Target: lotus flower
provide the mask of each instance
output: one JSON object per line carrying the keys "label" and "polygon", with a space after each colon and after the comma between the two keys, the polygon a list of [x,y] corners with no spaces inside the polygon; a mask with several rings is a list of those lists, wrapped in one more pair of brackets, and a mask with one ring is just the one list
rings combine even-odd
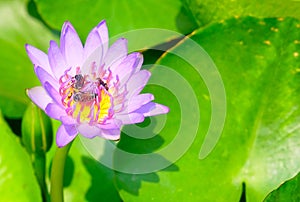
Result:
{"label": "lotus flower", "polygon": [[61,31],[60,46],[54,41],[50,41],[50,46],[48,50],[48,55],[36,48],[27,44],[26,47],[27,54],[34,65],[34,70],[42,85],[27,90],[27,94],[33,102],[43,110],[52,118],[61,121],[61,126],[57,129],[56,142],[58,147],[63,147],[74,139],[79,133],[88,139],[97,136],[112,140],[118,140],[120,137],[120,130],[123,125],[138,123],[143,121],[145,117],[168,113],[168,107],[152,102],[154,96],[148,93],[140,94],[147,82],[150,76],[150,72],[146,70],[141,70],[143,59],[142,55],[137,52],[128,54],[127,45],[127,40],[122,37],[109,47],[108,44],[109,39],[106,22],[102,21],[90,32],[83,47],[78,35],[70,22],[65,22]]}

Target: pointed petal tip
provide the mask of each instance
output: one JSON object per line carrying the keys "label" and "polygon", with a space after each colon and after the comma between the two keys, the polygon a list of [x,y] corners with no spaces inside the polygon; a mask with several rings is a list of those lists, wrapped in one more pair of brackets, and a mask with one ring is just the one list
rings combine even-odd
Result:
{"label": "pointed petal tip", "polygon": [[140,70],[144,61],[143,55],[139,52],[135,52],[135,58],[136,56],[135,62],[133,66],[134,66],[136,72]]}
{"label": "pointed petal tip", "polygon": [[26,90],[28,92],[26,92],[28,96],[31,100],[34,103],[43,110],[45,110],[46,106],[50,103],[52,102],[52,100],[46,92],[44,88],[41,86],[37,86]]}
{"label": "pointed petal tip", "polygon": [[161,109],[162,113],[160,114],[165,114],[169,113],[170,109],[169,107],[163,105],[159,105],[161,106]]}
{"label": "pointed petal tip", "polygon": [[103,20],[93,29],[96,29],[100,37],[102,42],[104,43],[108,43],[108,30],[107,25],[105,20]]}
{"label": "pointed petal tip", "polygon": [[151,72],[145,69],[144,69],[139,72],[143,72],[142,75],[143,75],[147,78],[144,79],[147,79],[148,82],[148,80],[151,76]]}
{"label": "pointed petal tip", "polygon": [[110,49],[113,45],[118,45],[115,47],[121,46],[126,47],[126,52],[127,54],[127,50],[128,40],[126,38],[120,37],[122,38],[119,38],[115,41],[114,41],[112,46],[110,46]]}
{"label": "pointed petal tip", "polygon": [[108,48],[111,48],[114,44],[115,46],[120,48],[121,46],[124,50],[124,53],[125,51],[127,56],[128,52],[128,41],[127,39],[122,37],[122,38],[117,39],[113,44],[113,45]]}
{"label": "pointed petal tip", "polygon": [[137,53],[137,57],[140,59],[143,59],[143,54],[139,52],[135,52]]}
{"label": "pointed petal tip", "polygon": [[102,20],[97,26],[97,28],[101,27],[102,26],[106,26],[106,20]]}
{"label": "pointed petal tip", "polygon": [[154,95],[153,94],[149,94],[149,99],[150,101],[154,100]]}
{"label": "pointed petal tip", "polygon": [[154,104],[154,107],[153,108],[150,112],[151,115],[149,116],[153,116],[157,115],[170,113],[169,112],[169,107],[167,107],[167,106],[156,103],[152,103]]}
{"label": "pointed petal tip", "polygon": [[61,33],[61,41],[63,38],[64,40],[67,34],[77,35],[77,33],[75,29],[70,22],[66,24]]}
{"label": "pointed petal tip", "polygon": [[51,52],[53,48],[57,46],[58,47],[57,43],[55,42],[57,41],[51,40],[49,42],[48,54],[48,58],[49,56],[50,50]]}
{"label": "pointed petal tip", "polygon": [[127,57],[132,57],[138,59],[142,59],[143,57],[142,53],[138,52],[134,52],[130,53]]}
{"label": "pointed petal tip", "polygon": [[69,27],[72,29],[74,29],[73,26],[70,21],[68,21],[68,20],[64,22],[62,27],[62,31],[64,31]]}
{"label": "pointed petal tip", "polygon": [[166,106],[153,102],[150,102],[146,104],[134,112],[139,113],[140,113],[144,115],[146,117],[159,115],[168,113],[169,112],[169,108]]}
{"label": "pointed petal tip", "polygon": [[128,43],[128,40],[127,39],[122,37],[123,38],[118,39],[120,40],[124,42],[124,43]]}
{"label": "pointed petal tip", "polygon": [[[56,41],[52,40],[50,40],[49,44],[50,46],[57,45]],[[49,46],[49,48],[50,48],[50,47]]]}
{"label": "pointed petal tip", "polygon": [[75,29],[71,24],[72,23],[66,23],[66,26],[63,28],[60,39],[60,49],[62,54],[65,59],[65,61],[68,65],[69,66],[74,67],[81,66],[82,64],[83,50],[83,46],[79,36]]}
{"label": "pointed petal tip", "polygon": [[30,45],[26,43],[24,46],[27,52],[30,48],[32,46]]}
{"label": "pointed petal tip", "polygon": [[32,53],[31,53],[33,49],[34,48],[36,48],[28,44],[25,44],[25,48],[26,52],[30,59],[31,59],[32,55]]}

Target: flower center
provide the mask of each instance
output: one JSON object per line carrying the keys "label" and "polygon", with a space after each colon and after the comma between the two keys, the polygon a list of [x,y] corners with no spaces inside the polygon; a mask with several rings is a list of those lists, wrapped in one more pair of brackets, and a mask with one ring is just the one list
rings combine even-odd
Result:
{"label": "flower center", "polygon": [[79,123],[89,123],[90,125],[97,124],[101,124],[105,123],[105,121],[113,116],[113,98],[110,92],[107,81],[108,83],[111,78],[111,74],[109,71],[103,72],[100,76],[96,76],[95,70],[90,74],[84,75],[80,73],[80,68],[78,67],[74,76],[68,74],[69,70],[66,71],[64,75],[59,79],[60,87],[59,92],[61,96],[61,101],[68,115],[72,116]]}

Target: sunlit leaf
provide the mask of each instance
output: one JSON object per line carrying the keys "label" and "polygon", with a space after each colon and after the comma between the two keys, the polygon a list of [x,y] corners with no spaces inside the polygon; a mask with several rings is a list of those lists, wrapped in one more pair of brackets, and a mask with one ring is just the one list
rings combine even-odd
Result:
{"label": "sunlit leaf", "polygon": [[282,185],[268,195],[264,201],[267,202],[280,202],[291,201],[295,201],[295,202],[300,200],[300,191],[299,193],[300,188],[299,184],[299,180],[300,174],[296,175],[296,176],[282,184]]}
{"label": "sunlit leaf", "polygon": [[[103,19],[105,19],[109,27],[109,31],[111,36],[136,29],[147,28],[156,28],[169,29],[175,31],[179,31],[183,33],[190,33],[195,27],[195,23],[193,19],[186,15],[186,12],[183,8],[180,0],[171,0],[157,1],[147,0],[141,1],[129,0],[113,0],[109,1],[101,0],[100,1],[84,0],[75,1],[69,0],[58,0],[54,1],[40,0],[35,0],[39,12],[43,19],[52,27],[59,31],[64,21],[69,20],[76,28],[82,38],[85,38],[90,30]],[[160,43],[166,40],[164,37],[155,42]]]}
{"label": "sunlit leaf", "polygon": [[[261,201],[273,190],[300,171],[300,162],[299,158],[300,148],[300,73],[300,22],[292,18],[283,19],[267,18],[262,20],[250,17],[244,18],[233,18],[196,31],[188,38],[179,43],[169,54],[164,55],[158,63],[168,67],[169,71],[164,73],[161,66],[152,69],[152,76],[159,75],[166,88],[166,83],[170,83],[178,88],[174,97],[175,90],[163,91],[159,88],[154,88],[152,92],[160,102],[170,106],[170,112],[167,117],[166,127],[157,136],[139,141],[139,137],[134,138],[122,136],[119,147],[133,153],[148,153],[169,147],[182,126],[182,120],[188,120],[191,126],[199,125],[197,136],[192,145],[181,158],[165,170],[146,174],[127,174],[117,173],[117,184],[123,201],[239,201],[242,194],[242,184],[245,184],[246,199],[250,202]],[[211,103],[219,102],[220,111],[227,108],[227,114],[222,135],[213,151],[203,160],[199,160],[199,152],[203,145],[204,137],[209,129],[209,124],[219,117],[210,118],[214,113]],[[214,61],[223,80],[227,98],[226,105],[222,106],[222,101],[213,96],[217,91],[217,82],[218,74],[212,69],[207,68],[207,62],[197,50],[197,44],[205,49]],[[188,101],[194,98],[188,95],[189,89],[176,79],[172,78],[172,69],[179,73],[192,87],[199,103],[192,104]],[[183,116],[182,109],[187,106],[195,111]],[[200,121],[194,118],[198,106],[200,110]],[[184,131],[186,139],[190,138],[190,132]],[[177,152],[179,146],[167,155]],[[209,83],[216,84],[215,88],[208,85]],[[184,103],[179,99],[188,97]],[[183,59],[175,55],[184,55]],[[124,167],[132,162],[124,163]],[[180,144],[186,144],[184,139]],[[205,80],[208,74],[210,79]],[[192,59],[193,64],[187,59]],[[197,72],[197,64],[200,68]],[[216,138],[211,136],[209,140]],[[140,133],[141,137],[146,134]]]}
{"label": "sunlit leaf", "polygon": [[41,192],[35,177],[33,167],[32,169],[31,161],[29,157],[24,148],[22,148],[20,142],[12,132],[2,117],[2,114],[0,114],[0,137],[1,135],[0,148],[0,201],[26,201],[30,202],[35,201],[37,202],[42,201],[41,196]]}
{"label": "sunlit leaf", "polygon": [[183,0],[184,7],[189,10],[191,14],[200,26],[203,26],[210,23],[218,21],[227,19],[234,16],[244,16],[267,17],[294,17],[300,19],[300,11],[299,13],[300,6],[299,1],[295,0],[286,1],[284,0],[275,0],[256,1],[258,0],[250,1],[246,0],[232,1],[223,0],[219,1],[207,0]]}
{"label": "sunlit leaf", "polygon": [[11,117],[21,117],[29,101],[29,100],[25,94],[25,89],[33,87],[39,83],[34,73],[32,64],[27,56],[25,48],[26,43],[32,44],[37,47],[44,50],[48,45],[50,38],[53,38],[52,34],[39,22],[28,14],[25,1],[13,0],[11,1],[5,0],[0,2],[0,16],[2,20],[0,22],[0,44],[1,48],[0,53],[0,70],[1,74],[0,85],[0,107],[2,110],[4,115]]}

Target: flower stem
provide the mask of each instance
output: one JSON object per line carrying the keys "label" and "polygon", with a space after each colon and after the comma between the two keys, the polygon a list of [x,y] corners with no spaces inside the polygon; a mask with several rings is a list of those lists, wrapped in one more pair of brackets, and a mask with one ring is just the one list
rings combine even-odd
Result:
{"label": "flower stem", "polygon": [[45,180],[46,172],[46,166],[45,168],[46,162],[46,157],[45,153],[41,153],[43,154],[32,154],[32,158],[33,164],[35,171],[36,176],[39,184],[40,185],[43,199],[43,201],[48,201],[48,193],[46,184]]}
{"label": "flower stem", "polygon": [[52,162],[51,175],[51,183],[50,192],[51,202],[63,202],[63,186],[64,172],[65,164],[69,149],[70,149],[72,142],[67,145],[61,148],[57,148],[55,155]]}

